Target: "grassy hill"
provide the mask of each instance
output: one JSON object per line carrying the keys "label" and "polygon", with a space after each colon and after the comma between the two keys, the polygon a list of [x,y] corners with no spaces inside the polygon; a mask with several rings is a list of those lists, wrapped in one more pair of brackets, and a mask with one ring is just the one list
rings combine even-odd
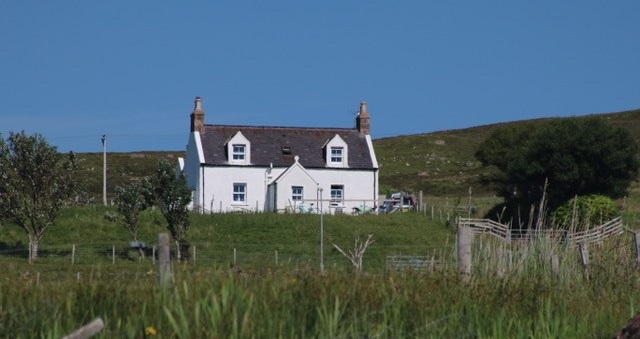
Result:
{"label": "grassy hill", "polygon": [[[440,196],[466,196],[470,187],[475,194],[489,194],[479,182],[479,174],[486,171],[476,159],[474,155],[479,144],[495,131],[503,128],[520,124],[531,123],[535,124],[558,118],[541,119],[518,121],[454,130],[415,135],[400,136],[375,140],[374,145],[380,166],[380,181],[381,193],[387,193],[391,191],[400,190],[411,192],[417,192],[421,190],[426,194]],[[636,140],[640,140],[640,110],[629,111],[596,115],[603,117],[612,124],[627,129],[634,136]]]}
{"label": "grassy hill", "polygon": [[[132,180],[139,179],[152,174],[156,164],[160,159],[164,159],[177,162],[177,158],[185,156],[183,151],[168,151],[164,152],[142,152],[120,153],[107,153],[107,197],[111,200],[115,187],[128,183]],[[103,189],[103,153],[79,153],[77,156],[80,162],[80,179],[84,181],[86,185],[86,189],[90,199],[98,202],[102,201]]]}
{"label": "grassy hill", "polygon": [[[501,128],[524,123],[539,123],[556,118],[541,119],[509,122],[462,129],[436,132],[416,135],[408,135],[373,140],[380,167],[380,180],[381,194],[400,190],[416,193],[422,190],[425,194],[435,196],[467,196],[470,187],[474,195],[490,195],[479,182],[479,176],[484,170],[474,156],[478,145],[493,132]],[[131,180],[149,175],[158,160],[162,158],[173,161],[184,155],[184,151],[157,152],[108,153],[107,192],[112,193],[115,187]],[[82,177],[86,179],[88,192],[94,199],[101,200],[102,194],[102,153],[83,153],[78,155],[82,162]],[[615,113],[597,114],[613,124],[629,130],[636,139],[640,141],[640,109]]]}

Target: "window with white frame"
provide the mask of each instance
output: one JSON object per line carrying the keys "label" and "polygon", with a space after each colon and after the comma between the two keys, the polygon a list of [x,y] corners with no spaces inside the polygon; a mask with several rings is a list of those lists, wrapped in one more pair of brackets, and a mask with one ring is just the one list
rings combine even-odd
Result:
{"label": "window with white frame", "polygon": [[303,187],[301,186],[292,186],[292,200],[295,201],[302,201],[303,199]]}
{"label": "window with white frame", "polygon": [[348,168],[348,145],[337,133],[334,137],[327,141],[323,148],[325,158],[326,166],[332,168]]}
{"label": "window with white frame", "polygon": [[228,159],[229,164],[236,165],[251,165],[251,143],[239,130],[233,137],[229,139],[225,145],[226,150],[226,154]]}
{"label": "window with white frame", "polygon": [[247,187],[246,183],[234,183],[233,186],[233,202],[236,203],[242,203],[246,202],[247,198],[246,196],[247,192]]}
{"label": "window with white frame", "polygon": [[331,185],[330,196],[332,202],[341,202],[344,198],[344,185]]}
{"label": "window with white frame", "polygon": [[232,147],[232,159],[235,161],[244,161],[246,158],[246,145],[242,144],[233,144]]}
{"label": "window with white frame", "polygon": [[341,163],[343,162],[344,148],[342,147],[331,147],[330,149],[331,153],[330,160],[333,163]]}

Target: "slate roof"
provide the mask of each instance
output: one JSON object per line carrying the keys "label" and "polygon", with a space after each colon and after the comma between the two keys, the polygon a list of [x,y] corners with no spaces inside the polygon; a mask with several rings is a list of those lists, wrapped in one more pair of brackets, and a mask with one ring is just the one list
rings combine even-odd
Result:
{"label": "slate roof", "polygon": [[[201,140],[204,154],[205,164],[210,165],[229,165],[226,150],[226,143],[239,131],[251,142],[251,166],[263,166],[288,167],[294,163],[294,156],[299,156],[299,163],[306,168],[326,168],[324,145],[337,134],[348,144],[348,166],[352,169],[373,169],[372,157],[369,151],[366,139],[356,129],[334,128],[267,127],[251,126],[217,125],[204,125],[204,133],[201,133]],[[284,154],[283,147],[290,147],[290,154]]]}

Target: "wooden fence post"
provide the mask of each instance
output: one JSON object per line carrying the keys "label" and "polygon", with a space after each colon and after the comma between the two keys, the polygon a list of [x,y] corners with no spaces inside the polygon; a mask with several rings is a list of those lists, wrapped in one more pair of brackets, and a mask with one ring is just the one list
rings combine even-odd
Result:
{"label": "wooden fence post", "polygon": [[112,264],[115,264],[115,245],[112,245]]}
{"label": "wooden fence post", "polygon": [[640,267],[640,234],[639,232],[635,232],[633,233],[634,237],[634,244],[636,259],[636,264],[639,269]]}
{"label": "wooden fence post", "polygon": [[195,265],[196,261],[196,247],[194,244],[193,249],[193,262]]}
{"label": "wooden fence post", "polygon": [[73,265],[75,261],[75,244],[73,244],[72,247],[72,257],[71,260]]}
{"label": "wooden fence post", "polygon": [[459,272],[464,282],[469,282],[471,275],[471,264],[472,266],[471,257],[471,245],[473,241],[473,232],[471,228],[467,226],[458,226],[457,240],[457,244],[458,264]]}
{"label": "wooden fence post", "polygon": [[155,266],[156,254],[156,247],[154,244],[152,247],[152,262]]}
{"label": "wooden fence post", "polygon": [[275,254],[275,265],[278,266],[278,252],[276,249]]}
{"label": "wooden fence post", "polygon": [[554,254],[552,254],[550,258],[551,271],[553,276],[557,278],[560,276],[559,267],[559,259],[558,255]]}
{"label": "wooden fence post", "polygon": [[235,246],[233,249],[233,259],[234,267],[238,266],[237,265],[237,252]]}
{"label": "wooden fence post", "polygon": [[171,275],[170,258],[170,238],[168,233],[160,233],[158,236],[158,253],[159,275],[159,282],[162,287],[168,286],[170,279]]}
{"label": "wooden fence post", "polygon": [[579,246],[580,255],[581,263],[583,267],[587,280],[589,279],[588,264],[588,255],[589,255],[586,243],[580,243]]}

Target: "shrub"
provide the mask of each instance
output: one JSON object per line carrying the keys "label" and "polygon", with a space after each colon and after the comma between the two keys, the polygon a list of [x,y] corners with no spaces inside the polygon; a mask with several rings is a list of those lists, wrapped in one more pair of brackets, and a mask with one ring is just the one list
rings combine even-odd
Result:
{"label": "shrub", "polygon": [[619,212],[614,201],[610,198],[606,196],[593,194],[595,195],[577,196],[563,204],[550,214],[550,216],[553,227],[565,229],[569,229],[573,226],[573,230],[583,230],[595,225],[605,222],[617,216]]}

